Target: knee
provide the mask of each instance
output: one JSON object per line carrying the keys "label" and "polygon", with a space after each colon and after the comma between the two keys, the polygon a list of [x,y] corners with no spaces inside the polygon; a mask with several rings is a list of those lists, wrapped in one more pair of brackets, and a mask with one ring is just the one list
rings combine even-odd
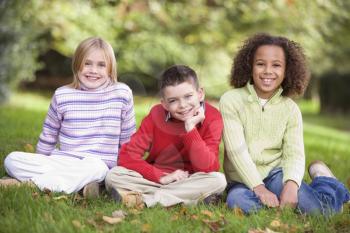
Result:
{"label": "knee", "polygon": [[249,190],[239,189],[232,188],[234,189],[229,190],[227,196],[226,202],[228,207],[230,208],[239,207],[241,208],[241,204],[246,200],[248,199],[248,196],[246,192]]}
{"label": "knee", "polygon": [[113,185],[114,187],[115,183],[120,179],[118,178],[120,171],[124,168],[117,166],[115,167],[114,167],[108,171],[106,176],[105,179],[105,184],[108,191]]}
{"label": "knee", "polygon": [[4,166],[7,172],[12,169],[16,166],[16,161],[18,161],[21,156],[22,156],[23,152],[12,152],[8,155],[7,156],[4,161]]}
{"label": "knee", "polygon": [[225,189],[227,185],[227,182],[224,174],[219,172],[210,172],[212,173],[208,173],[212,176],[213,180],[212,183],[215,184],[219,191],[219,192],[223,192]]}

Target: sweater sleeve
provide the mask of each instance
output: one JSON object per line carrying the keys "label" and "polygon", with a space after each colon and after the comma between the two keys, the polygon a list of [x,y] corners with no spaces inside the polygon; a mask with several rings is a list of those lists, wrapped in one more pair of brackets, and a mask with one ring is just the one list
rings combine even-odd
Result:
{"label": "sweater sleeve", "polygon": [[128,89],[128,94],[127,101],[122,110],[121,117],[121,125],[120,142],[120,146],[126,142],[130,140],[131,135],[135,132],[136,128],[135,117],[134,106],[132,93],[130,89]]}
{"label": "sweater sleeve", "polygon": [[222,118],[218,112],[216,119],[207,120],[207,122],[204,121],[202,127],[205,127],[204,133],[200,134],[196,127],[183,136],[183,140],[185,148],[187,152],[186,155],[191,162],[192,167],[195,172],[209,172],[218,171],[220,166],[219,161],[219,146],[221,139],[223,125]]}
{"label": "sweater sleeve", "polygon": [[153,127],[154,127],[150,113],[149,115],[144,118],[139,129],[137,131],[131,138],[129,142],[124,144],[121,149],[118,159],[118,165],[137,172],[141,174],[144,178],[154,182],[158,182],[159,184],[159,179],[164,175],[163,171],[153,166],[143,159],[145,152],[149,151],[153,140]]}
{"label": "sweater sleeve", "polygon": [[302,116],[298,107],[295,103],[291,114],[287,124],[286,130],[283,139],[283,149],[282,162],[283,174],[284,174],[283,178],[283,182],[286,182],[288,180],[292,180],[296,182],[300,186],[304,175],[305,165],[305,156],[303,139],[303,135]]}
{"label": "sweater sleeve", "polygon": [[241,121],[238,114],[239,109],[235,107],[230,96],[224,95],[220,101],[220,109],[222,114],[224,125],[223,137],[227,156],[229,162],[233,165],[245,184],[251,189],[263,183],[262,179],[258,171],[256,166],[251,157],[249,153],[245,138],[244,131],[244,126]]}
{"label": "sweater sleeve", "polygon": [[36,149],[36,153],[47,155],[51,155],[50,154],[55,148],[58,141],[58,135],[61,127],[62,117],[58,110],[56,95],[54,95],[51,101],[47,115],[44,122],[42,131],[39,137],[39,141],[38,141]]}

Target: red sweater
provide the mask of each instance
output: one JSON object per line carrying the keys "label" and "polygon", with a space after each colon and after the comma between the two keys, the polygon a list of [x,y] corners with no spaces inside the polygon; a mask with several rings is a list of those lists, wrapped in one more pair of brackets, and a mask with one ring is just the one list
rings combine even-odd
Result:
{"label": "red sweater", "polygon": [[[123,145],[120,151],[118,159],[118,165],[135,171],[141,174],[146,179],[159,183],[159,179],[167,173],[170,173],[178,169],[190,172],[188,173],[218,171],[220,166],[219,161],[219,145],[221,140],[223,125],[221,115],[217,109],[207,103],[205,105],[205,119],[202,124],[198,124],[193,130],[186,132],[184,126],[184,122],[171,119],[165,122],[167,111],[159,104],[153,107],[148,115],[143,120],[139,129],[131,138],[130,142]],[[149,152],[147,158],[143,159],[145,152]]]}

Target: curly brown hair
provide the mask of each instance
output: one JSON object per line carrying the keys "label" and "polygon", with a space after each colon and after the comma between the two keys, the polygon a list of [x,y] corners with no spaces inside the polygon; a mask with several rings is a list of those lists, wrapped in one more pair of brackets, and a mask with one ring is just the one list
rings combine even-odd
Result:
{"label": "curly brown hair", "polygon": [[231,86],[237,88],[245,86],[248,82],[248,81],[253,82],[252,74],[253,70],[253,61],[256,50],[263,45],[275,45],[281,47],[284,52],[286,60],[286,64],[285,77],[281,85],[283,89],[282,96],[297,96],[303,94],[307,86],[309,80],[310,74],[306,64],[306,59],[302,48],[299,44],[284,37],[274,36],[264,33],[260,33],[256,34],[244,41],[243,45],[240,49],[235,57],[231,71],[230,82]]}

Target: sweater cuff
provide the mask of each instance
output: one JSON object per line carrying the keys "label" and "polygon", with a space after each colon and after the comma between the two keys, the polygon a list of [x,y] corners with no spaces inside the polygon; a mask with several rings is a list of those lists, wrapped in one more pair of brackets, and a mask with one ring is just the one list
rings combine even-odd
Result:
{"label": "sweater cuff", "polygon": [[298,175],[285,174],[283,178],[283,183],[285,183],[289,180],[291,180],[295,182],[298,186],[300,188],[302,181],[302,177],[296,176]]}

